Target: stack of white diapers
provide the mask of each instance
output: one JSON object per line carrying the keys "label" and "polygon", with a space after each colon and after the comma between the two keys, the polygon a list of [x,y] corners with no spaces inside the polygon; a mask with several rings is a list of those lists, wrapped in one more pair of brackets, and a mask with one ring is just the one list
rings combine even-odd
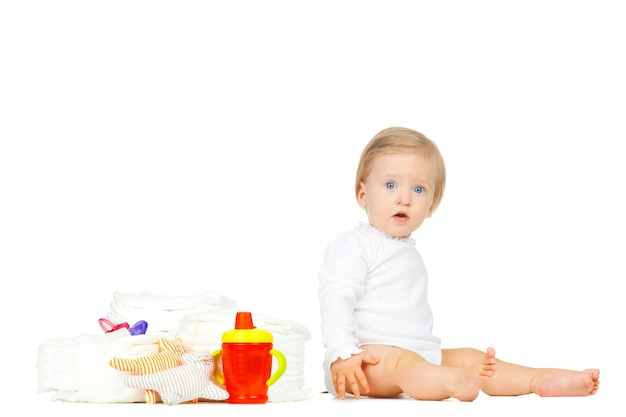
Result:
{"label": "stack of white diapers", "polygon": [[127,329],[121,329],[110,333],[51,339],[40,345],[37,360],[38,392],[54,392],[53,400],[76,402],[144,402],[144,391],[127,387],[124,383],[126,375],[110,367],[109,362],[111,358],[118,356],[131,358],[150,355],[158,351],[158,336],[143,335],[131,336]]}
{"label": "stack of white diapers", "polygon": [[[180,338],[188,351],[214,351],[221,348],[221,337],[224,332],[233,328],[237,310],[235,301],[215,293],[206,292],[190,296],[169,296],[146,292],[135,294],[115,292],[107,319],[116,324],[127,322],[131,325],[144,319],[148,324],[146,335],[132,335],[124,328],[109,333],[52,339],[40,344],[37,360],[38,392],[53,392],[53,400],[77,402],[120,403],[145,402],[144,390],[127,387],[123,382],[128,375],[109,366],[110,359],[117,357],[134,358],[158,353],[160,338]],[[295,401],[311,398],[311,391],[304,388],[304,372],[305,342],[311,338],[307,329],[298,323],[269,317],[252,312],[254,323],[257,328],[270,331],[274,338],[274,347],[285,355],[287,362],[287,371],[268,391],[269,401]]]}

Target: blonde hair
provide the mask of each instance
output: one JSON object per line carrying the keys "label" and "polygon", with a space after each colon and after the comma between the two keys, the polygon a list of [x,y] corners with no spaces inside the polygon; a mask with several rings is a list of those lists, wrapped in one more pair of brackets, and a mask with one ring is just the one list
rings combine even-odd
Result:
{"label": "blonde hair", "polygon": [[381,131],[373,137],[363,150],[359,162],[357,170],[355,186],[355,192],[358,200],[358,195],[361,183],[365,181],[371,170],[372,163],[376,157],[383,155],[411,152],[417,153],[428,160],[432,165],[435,171],[435,185],[433,202],[431,208],[431,213],[435,211],[442,199],[445,187],[446,175],[444,162],[438,148],[434,142],[421,133],[411,129],[400,127],[391,127]]}

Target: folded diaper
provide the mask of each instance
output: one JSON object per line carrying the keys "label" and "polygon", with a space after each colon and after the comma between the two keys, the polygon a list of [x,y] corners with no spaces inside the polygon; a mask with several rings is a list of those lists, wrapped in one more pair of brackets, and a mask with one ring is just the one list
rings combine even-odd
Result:
{"label": "folded diaper", "polygon": [[236,305],[235,301],[227,297],[208,291],[193,295],[166,295],[158,294],[148,291],[137,294],[114,292],[111,304],[111,310],[106,317],[113,322],[124,322],[133,323],[143,320],[149,322],[150,332],[169,332],[176,328],[181,318],[185,315],[192,313],[223,308],[230,308]]}

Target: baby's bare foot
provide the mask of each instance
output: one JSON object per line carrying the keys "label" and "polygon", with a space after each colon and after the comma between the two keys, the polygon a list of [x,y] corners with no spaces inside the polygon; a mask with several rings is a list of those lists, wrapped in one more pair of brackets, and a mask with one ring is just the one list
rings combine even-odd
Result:
{"label": "baby's bare foot", "polygon": [[545,374],[538,377],[532,384],[533,392],[543,397],[566,396],[586,396],[595,394],[599,386],[599,375],[600,371],[597,369],[588,369],[583,371],[555,370],[550,370]]}
{"label": "baby's bare foot", "polygon": [[496,367],[495,350],[490,347],[481,361],[462,369],[461,377],[458,381],[458,387],[459,387],[453,397],[461,401],[473,401],[478,395],[480,391],[495,373]]}

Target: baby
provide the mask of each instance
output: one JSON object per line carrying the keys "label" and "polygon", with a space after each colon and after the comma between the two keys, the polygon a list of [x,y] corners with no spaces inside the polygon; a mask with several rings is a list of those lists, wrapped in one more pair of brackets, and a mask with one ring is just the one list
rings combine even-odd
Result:
{"label": "baby", "polygon": [[427,273],[422,259],[411,236],[439,205],[445,188],[445,165],[437,146],[421,133],[407,128],[392,127],[377,134],[364,148],[358,167],[355,187],[357,202],[367,213],[368,223],[343,233],[328,245],[319,274],[319,296],[322,325],[322,341],[326,350],[324,365],[326,388],[343,400],[348,392],[358,399],[362,395],[377,397],[392,397],[404,393],[413,398],[423,400],[439,400],[454,398],[463,401],[473,401],[481,390],[489,395],[512,396],[533,393],[543,396],[584,396],[596,394],[599,384],[599,369],[581,371],[547,368],[533,368],[505,362],[496,358],[494,348],[487,348],[485,352],[470,348],[442,349],[438,338],[432,334],[433,318],[427,295]]}

